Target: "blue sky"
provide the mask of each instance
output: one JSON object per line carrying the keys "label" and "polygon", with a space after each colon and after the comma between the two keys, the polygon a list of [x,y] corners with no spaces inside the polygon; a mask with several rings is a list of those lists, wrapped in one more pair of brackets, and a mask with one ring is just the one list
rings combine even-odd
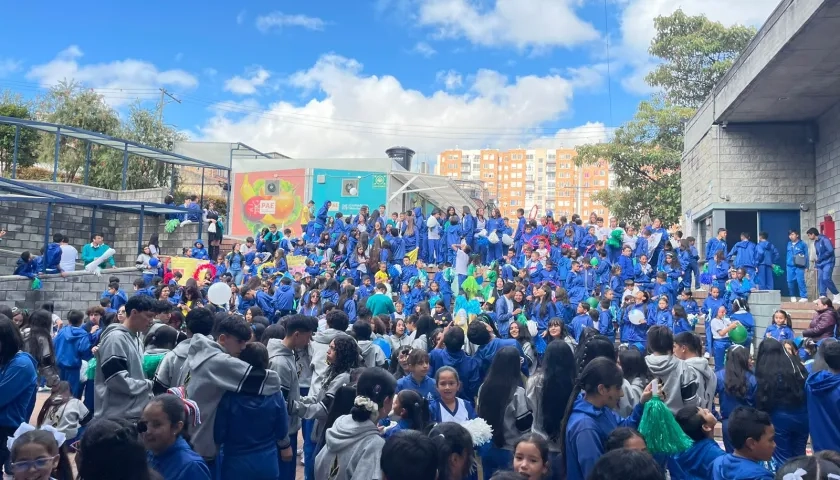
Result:
{"label": "blue sky", "polygon": [[[652,65],[644,50],[652,35],[652,18],[681,7],[690,13],[704,13],[724,23],[760,24],[776,4],[774,0],[743,0],[743,5],[717,0],[610,0],[606,3],[596,0],[374,0],[305,2],[289,0],[235,2],[153,1],[138,3],[87,1],[71,9],[57,2],[9,4],[0,22],[5,37],[23,40],[0,44],[0,87],[32,97],[64,78],[73,78],[103,94],[119,110],[136,97],[153,104],[160,86],[174,93],[184,103],[167,105],[165,120],[197,139],[237,141],[299,157],[361,157],[381,154],[389,145],[404,144],[431,157],[444,148],[513,148],[520,145],[567,146],[601,140],[632,115],[638,102],[651,93],[641,80]],[[607,76],[607,42],[611,48]]]}

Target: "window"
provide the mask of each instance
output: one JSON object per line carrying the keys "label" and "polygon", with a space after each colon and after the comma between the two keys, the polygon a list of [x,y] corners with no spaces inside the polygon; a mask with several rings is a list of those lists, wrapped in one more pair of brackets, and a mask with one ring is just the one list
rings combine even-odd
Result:
{"label": "window", "polygon": [[510,192],[510,196],[515,197],[517,197],[521,196],[521,192],[519,191],[513,190]]}
{"label": "window", "polygon": [[563,154],[561,157],[562,159],[567,160],[571,159],[571,154]]}
{"label": "window", "polygon": [[534,155],[532,154],[527,154],[526,157],[527,160],[532,160],[534,159]]}
{"label": "window", "polygon": [[481,176],[484,178],[494,178],[494,174],[490,173],[485,173]]}
{"label": "window", "polygon": [[554,180],[556,174],[554,173],[549,173],[551,172],[547,173],[546,174],[546,179],[550,180]]}
{"label": "window", "polygon": [[584,178],[589,178],[590,176],[590,172],[584,172]]}
{"label": "window", "polygon": [[548,160],[555,160],[556,158],[556,154],[550,153],[552,154],[548,154]]}
{"label": "window", "polygon": [[510,206],[517,206],[519,204],[518,200],[514,199],[511,199],[509,203]]}
{"label": "window", "polygon": [[538,169],[538,173],[543,173],[543,167],[539,167]]}
{"label": "window", "polygon": [[456,160],[460,157],[458,155],[452,154],[450,156],[449,154],[449,159],[452,160]]}

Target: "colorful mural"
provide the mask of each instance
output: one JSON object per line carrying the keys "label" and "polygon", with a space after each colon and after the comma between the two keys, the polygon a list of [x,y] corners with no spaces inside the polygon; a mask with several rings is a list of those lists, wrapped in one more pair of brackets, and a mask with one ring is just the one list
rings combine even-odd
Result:
{"label": "colorful mural", "polygon": [[241,237],[251,235],[274,223],[281,231],[286,228],[290,228],[295,236],[301,235],[301,224],[309,220],[301,217],[306,205],[305,195],[306,169],[290,169],[242,173],[235,173],[233,180],[234,195],[232,196],[231,235]]}

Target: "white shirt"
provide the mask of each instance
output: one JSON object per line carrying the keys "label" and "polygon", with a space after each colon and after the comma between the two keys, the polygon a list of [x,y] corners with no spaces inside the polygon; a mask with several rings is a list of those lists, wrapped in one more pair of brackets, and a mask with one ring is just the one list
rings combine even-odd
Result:
{"label": "white shirt", "polygon": [[732,323],[730,319],[726,317],[722,319],[716,317],[710,321],[710,325],[713,335],[713,339],[720,340],[726,338],[721,336],[717,333],[722,330],[728,326]]}
{"label": "white shirt", "polygon": [[451,422],[462,423],[469,421],[469,414],[463,399],[457,398],[456,408],[454,412],[450,412],[442,401],[439,402],[440,413],[441,417],[441,423]]}
{"label": "white shirt", "polygon": [[454,267],[456,274],[461,275],[467,275],[469,263],[469,255],[459,248],[456,253],[455,265]]}
{"label": "white shirt", "polygon": [[439,225],[438,221],[434,216],[430,216],[427,220],[426,223],[428,234],[428,240],[440,240],[440,234],[438,231]]}
{"label": "white shirt", "polygon": [[70,245],[60,245],[61,255],[59,267],[62,272],[70,272],[75,271],[76,263],[78,259],[78,252],[76,248]]}

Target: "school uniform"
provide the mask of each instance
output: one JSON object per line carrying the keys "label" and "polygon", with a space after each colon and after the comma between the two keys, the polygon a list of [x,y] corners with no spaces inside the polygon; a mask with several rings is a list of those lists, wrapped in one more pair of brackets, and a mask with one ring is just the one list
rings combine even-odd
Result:
{"label": "school uniform", "polygon": [[725,387],[725,369],[717,369],[716,374],[716,393],[719,399],[720,409],[720,416],[722,420],[722,433],[725,450],[728,454],[734,452],[734,448],[731,443],[728,432],[728,418],[737,406],[754,406],[755,402],[755,394],[757,386],[755,376],[750,372],[746,372],[746,380],[747,384],[746,395],[744,398],[735,397],[726,392]]}
{"label": "school uniform", "polygon": [[629,317],[630,313],[634,310],[641,310],[645,317],[648,318],[647,312],[644,304],[640,305],[635,305],[631,308],[625,310],[620,327],[622,342],[627,343],[637,348],[644,355],[646,352],[647,332],[651,324],[647,323],[637,325],[630,322]]}
{"label": "school uniform", "polygon": [[760,240],[757,245],[755,254],[757,267],[756,283],[759,290],[770,290],[774,289],[773,269],[773,264],[779,259],[779,252],[773,244],[766,240]]}
{"label": "school uniform", "polygon": [[512,465],[514,445],[521,436],[530,431],[533,423],[533,408],[526,395],[525,389],[517,386],[504,411],[502,428],[504,437],[503,445],[499,445],[492,441],[489,449],[481,455],[484,479],[489,480],[496,471],[508,469]]}
{"label": "school uniform", "polygon": [[811,439],[814,453],[824,450],[840,451],[840,424],[837,419],[838,406],[840,401],[840,376],[826,370],[810,375],[806,382],[805,388]]}
{"label": "school uniform", "polygon": [[[159,454],[154,454],[148,451],[147,458],[150,467],[162,476],[164,480],[210,480],[212,477],[209,468],[199,455],[192,450],[187,442],[183,437],[179,436],[171,446]],[[255,480],[255,477],[248,477]]]}
{"label": "school uniform", "polygon": [[451,352],[444,348],[435,348],[430,353],[430,362],[429,377],[434,378],[435,373],[441,368],[445,366],[452,367],[457,371],[461,386],[458,393],[459,397],[470,401],[474,400],[476,396],[481,383],[480,361],[468,355],[461,350],[455,352]]}
{"label": "school uniform", "polygon": [[59,330],[54,339],[54,347],[60,379],[69,383],[71,394],[79,399],[82,393],[80,379],[82,360],[86,361],[93,357],[91,350],[92,346],[91,335],[84,328],[69,325]]}
{"label": "school uniform", "polygon": [[776,448],[773,455],[773,460],[776,465],[782,465],[792,458],[806,454],[806,446],[810,431],[807,405],[804,401],[800,406],[778,406],[769,412],[775,431]]}
{"label": "school uniform", "polygon": [[[796,243],[788,242],[786,249],[786,277],[791,295],[807,299],[808,295],[805,280],[805,272],[808,262],[809,254],[807,245],[800,239]],[[804,265],[800,266],[796,266],[796,260],[804,258]]]}
{"label": "school uniform", "polygon": [[765,338],[773,338],[781,342],[788,340],[795,340],[795,335],[793,330],[785,325],[779,326],[774,323],[766,328],[765,334]]}
{"label": "school uniform", "polygon": [[580,343],[580,338],[583,332],[587,328],[594,328],[594,324],[591,318],[588,313],[583,313],[575,316],[569,326],[569,329],[575,339],[576,342]]}
{"label": "school uniform", "polygon": [[434,423],[441,423],[450,422],[463,423],[478,417],[471,401],[460,398],[456,398],[456,406],[454,410],[450,411],[446,405],[439,399],[435,399],[429,404],[430,414],[430,421]]}
{"label": "school uniform", "polygon": [[605,453],[604,443],[611,432],[619,427],[630,427],[637,428],[642,416],[643,409],[641,403],[634,407],[630,417],[622,418],[612,410],[607,407],[598,408],[585,400],[581,393],[574,401],[572,411],[568,420],[565,442],[566,449],[565,458],[567,480],[585,480],[589,475],[598,459]]}
{"label": "school uniform", "polygon": [[706,439],[695,441],[689,449],[673,457],[673,461],[669,463],[670,478],[673,480],[709,480],[712,476],[712,465],[715,459],[726,454],[720,447],[714,439]]}
{"label": "school uniform", "polygon": [[426,376],[420,381],[415,380],[413,376],[409,374],[397,381],[396,390],[395,394],[403,390],[414,390],[430,402],[434,399],[439,398],[435,382],[432,378]]}
{"label": "school uniform", "polygon": [[712,480],[774,480],[774,474],[756,462],[733,454],[726,454],[715,459],[712,464]]}

